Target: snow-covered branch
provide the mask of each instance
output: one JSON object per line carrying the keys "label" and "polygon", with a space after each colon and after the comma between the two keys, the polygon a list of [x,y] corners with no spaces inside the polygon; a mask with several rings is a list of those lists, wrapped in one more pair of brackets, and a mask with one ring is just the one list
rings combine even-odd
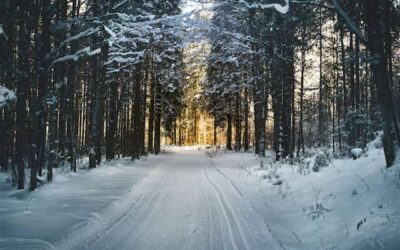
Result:
{"label": "snow-covered branch", "polygon": [[114,6],[111,8],[114,10],[125,4],[128,0],[123,0],[119,2]]}
{"label": "snow-covered branch", "polygon": [[338,14],[343,20],[347,26],[364,44],[368,44],[368,38],[363,35],[361,31],[354,23],[346,12],[337,0],[332,0],[332,5],[334,6],[323,5],[325,4],[320,3],[320,1],[309,1],[305,0],[301,1],[296,0],[292,0],[291,3],[300,4],[309,4],[328,9],[336,11]]}
{"label": "snow-covered branch", "polygon": [[90,47],[85,47],[87,48],[82,49],[71,55],[66,55],[59,58],[58,58],[51,63],[54,64],[67,61],[77,61],[83,56],[93,56],[98,54],[101,53],[101,49],[99,48],[93,50],[92,51]]}
{"label": "snow-covered branch", "polygon": [[90,28],[76,35],[72,36],[65,40],[60,44],[59,49],[64,47],[67,44],[73,41],[78,40],[84,37],[88,37],[96,33],[101,29],[98,28]]}
{"label": "snow-covered branch", "polygon": [[340,5],[337,0],[332,0],[332,2],[335,8],[338,13],[342,18],[350,30],[354,32],[359,39],[364,43],[367,44],[368,42],[368,38],[363,35],[362,33],[356,26],[346,12],[344,11]]}
{"label": "snow-covered branch", "polygon": [[248,1],[244,0],[239,0],[239,4],[240,3],[246,6],[246,8],[253,9],[269,9],[274,8],[274,9],[282,14],[286,14],[289,10],[290,4],[290,0],[285,0],[286,5],[283,5],[275,3],[266,4],[260,3],[249,3]]}

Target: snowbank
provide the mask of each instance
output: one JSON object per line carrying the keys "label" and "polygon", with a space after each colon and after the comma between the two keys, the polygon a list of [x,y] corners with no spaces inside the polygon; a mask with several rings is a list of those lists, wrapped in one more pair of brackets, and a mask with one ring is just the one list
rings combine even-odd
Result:
{"label": "snowbank", "polygon": [[123,204],[127,202],[124,197],[130,190],[133,185],[144,177],[152,170],[154,162],[158,162],[162,158],[152,157],[156,160],[143,160],[133,163],[129,158],[103,164],[99,167],[90,171],[79,168],[77,173],[73,173],[62,168],[56,168],[53,182],[45,185],[32,192],[10,188],[9,176],[5,174],[0,174],[0,249],[56,249],[53,244],[64,236],[94,220],[97,220],[99,215],[112,204]]}
{"label": "snowbank", "polygon": [[[250,154],[237,153],[218,155],[212,159],[220,171],[231,180],[253,207],[263,216],[265,223],[269,226],[274,237],[287,249],[399,249],[400,243],[399,233],[400,229],[400,160],[394,168],[386,169],[384,155],[379,137],[369,144],[366,150],[354,150],[358,159],[343,159],[333,160],[325,167],[316,172],[310,170],[312,164],[305,165],[275,164],[268,156],[261,165],[258,158]],[[309,159],[309,163],[315,160]]]}
{"label": "snowbank", "polygon": [[14,92],[5,87],[0,85],[0,108],[1,108],[5,107],[11,103],[15,103],[17,99],[17,98]]}
{"label": "snowbank", "polygon": [[353,159],[357,159],[361,157],[363,153],[363,149],[359,148],[353,148],[351,151],[351,157],[352,155]]}

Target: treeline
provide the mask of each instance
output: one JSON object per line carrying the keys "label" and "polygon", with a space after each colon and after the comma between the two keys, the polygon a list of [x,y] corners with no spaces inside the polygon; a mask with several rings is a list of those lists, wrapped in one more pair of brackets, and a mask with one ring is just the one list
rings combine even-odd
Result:
{"label": "treeline", "polygon": [[[399,83],[396,76],[400,70],[398,65],[400,24],[400,8],[397,2],[388,0],[292,2],[288,11],[268,5],[257,5],[255,1],[219,1],[206,15],[195,13],[206,18],[212,17],[210,27],[192,18],[192,13],[180,14],[179,0],[3,0],[0,4],[0,101],[0,170],[12,172],[12,183],[20,189],[24,188],[26,168],[30,170],[30,190],[34,190],[39,182],[52,181],[54,168],[67,164],[75,172],[78,157],[89,156],[89,168],[94,168],[104,159],[110,160],[116,157],[130,157],[136,159],[145,154],[160,152],[162,134],[173,143],[191,142],[190,133],[196,134],[200,110],[207,111],[214,119],[214,144],[217,144],[217,128],[225,128],[227,149],[248,150],[253,143],[256,153],[263,157],[267,148],[275,149],[277,160],[305,155],[307,148],[318,147],[331,148],[337,156],[347,155],[352,147],[364,147],[378,129],[385,131],[383,140],[387,166],[394,163],[396,145],[400,144],[399,116]],[[208,53],[205,64],[193,54],[189,60],[192,65],[184,65],[183,51],[189,42],[195,46],[197,41]],[[185,89],[184,82],[189,80],[196,83],[192,90]],[[9,90],[16,93],[16,103],[11,105],[13,94]],[[188,73],[193,65],[202,69]],[[208,29],[207,40],[201,34]],[[193,124],[187,124],[189,118],[193,118]],[[207,76],[203,81],[204,69]]]}
{"label": "treeline", "polygon": [[397,1],[385,0],[368,0],[366,1],[312,1],[305,3],[291,3],[289,13],[279,13],[279,9],[254,5],[259,1],[244,1],[245,4],[229,2],[221,5],[215,10],[212,29],[209,36],[212,47],[208,69],[208,80],[204,85],[207,98],[206,106],[212,110],[217,126],[227,126],[226,140],[228,149],[234,148],[247,150],[249,146],[249,118],[254,118],[255,140],[255,152],[264,157],[266,146],[275,150],[277,160],[304,155],[309,147],[330,147],[337,156],[349,154],[351,148],[358,147],[364,148],[367,142],[373,139],[375,130],[384,130],[383,140],[387,166],[391,166],[394,162],[396,143],[400,146],[399,118],[400,107],[398,90],[400,86],[396,77],[400,69],[398,64],[400,25],[400,7]]}
{"label": "treeline", "polygon": [[69,163],[72,171],[76,171],[78,157],[89,155],[89,168],[95,168],[103,158],[113,159],[117,156],[131,156],[133,160],[145,154],[160,152],[161,126],[170,129],[180,109],[181,80],[176,72],[180,71],[180,56],[179,40],[169,29],[169,24],[163,21],[164,15],[175,15],[179,13],[178,0],[159,1],[115,0],[3,0],[0,4],[0,85],[15,92],[17,97],[16,104],[0,108],[0,164],[2,172],[11,170],[13,184],[23,190],[25,182],[25,169],[30,169],[30,190],[34,190],[40,182],[53,180],[53,168]]}

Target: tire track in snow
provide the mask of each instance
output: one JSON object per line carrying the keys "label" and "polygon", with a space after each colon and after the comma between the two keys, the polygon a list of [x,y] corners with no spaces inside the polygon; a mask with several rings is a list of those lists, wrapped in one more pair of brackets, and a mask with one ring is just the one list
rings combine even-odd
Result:
{"label": "tire track in snow", "polygon": [[[140,197],[136,203],[132,204],[132,206],[127,210],[112,224],[106,229],[108,229],[106,233],[114,229],[119,223],[120,222],[130,214],[130,212],[138,212],[134,210],[136,209],[135,208],[139,207],[144,203],[145,203],[143,208],[141,210],[147,211],[147,210],[150,206],[153,211],[154,207],[150,201],[153,201],[154,198],[157,202],[159,199],[159,197],[161,193],[164,188],[168,178],[169,174],[165,174],[162,180],[158,186],[153,190],[152,190],[150,194],[141,194]],[[146,198],[147,202],[143,200]]]}
{"label": "tire track in snow", "polygon": [[[217,167],[212,160],[207,158],[207,159],[210,163],[209,166],[211,166],[216,169],[217,173],[221,174],[222,176],[226,178],[238,193],[241,197],[247,200],[247,199],[233,182],[234,180]],[[263,218],[262,220],[263,224],[268,232],[268,233],[275,242],[280,249],[285,250],[287,250],[286,249],[281,242],[277,239],[273,233],[271,228],[267,222]],[[253,208],[255,207],[250,206],[251,210],[256,213],[258,212]],[[244,169],[243,165],[241,168]],[[248,224],[247,220],[246,223]]]}
{"label": "tire track in snow", "polygon": [[[0,238],[0,249],[3,250],[14,250],[16,249],[16,245],[17,243],[19,249],[41,249],[43,250],[52,249],[55,247],[49,242],[44,240],[38,239],[30,239],[32,238],[27,239],[23,238],[18,238],[8,237],[6,238]],[[10,244],[11,242],[15,244]],[[9,244],[11,245],[6,245]]]}
{"label": "tire track in snow", "polygon": [[[142,193],[139,199],[134,203],[121,215],[104,230],[101,235],[106,236],[119,226],[122,222],[127,221],[123,219],[130,218],[134,218],[134,220],[130,220],[133,229],[133,233],[138,230],[145,225],[145,221],[153,214],[156,209],[156,204],[158,204],[161,198],[161,194],[165,188],[166,183],[171,172],[163,173],[162,179],[157,186],[148,193]],[[97,249],[95,244],[102,238],[98,237],[88,247],[96,247],[93,249]],[[123,238],[126,238],[128,234],[132,236],[130,230],[125,231],[124,236],[118,235]],[[134,216],[130,216],[133,212]]]}
{"label": "tire track in snow", "polygon": [[207,194],[205,194],[205,197],[207,206],[208,220],[209,228],[208,233],[209,245],[208,249],[212,250],[214,249],[213,244],[213,233],[212,218],[210,202],[209,198]]}
{"label": "tire track in snow", "polygon": [[226,220],[228,228],[230,239],[232,245],[235,250],[243,249],[244,248],[239,248],[235,240],[233,229],[234,231],[233,224],[239,233],[242,243],[245,249],[249,250],[251,249],[243,232],[243,229],[231,205],[226,198],[224,194],[218,187],[210,178],[208,172],[209,165],[207,165],[203,157],[202,162],[204,171],[206,179],[210,185],[216,195],[218,202]]}
{"label": "tire track in snow", "polygon": [[[146,216],[146,209],[149,207],[153,208],[151,200],[152,198],[156,198],[167,181],[169,174],[164,171],[162,173],[161,181],[149,193],[145,190],[137,197],[135,199],[136,193],[135,184],[131,187],[131,191],[122,197],[121,198],[122,206],[119,206],[117,202],[115,202],[107,208],[104,217],[91,219],[87,222],[82,223],[80,226],[71,232],[66,234],[61,240],[52,247],[52,249],[87,249],[92,247],[101,239],[108,234],[124,220],[131,212],[135,211],[135,207],[147,201],[147,202],[141,210],[143,210]],[[144,217],[140,217],[137,219],[145,219]],[[156,167],[153,171],[157,169]]]}

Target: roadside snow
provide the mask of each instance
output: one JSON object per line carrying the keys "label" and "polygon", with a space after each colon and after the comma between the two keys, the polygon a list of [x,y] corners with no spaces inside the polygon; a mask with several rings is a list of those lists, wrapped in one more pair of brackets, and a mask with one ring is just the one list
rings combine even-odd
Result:
{"label": "roadside snow", "polygon": [[242,194],[263,217],[266,223],[270,226],[273,236],[287,249],[399,249],[400,243],[399,233],[400,229],[400,162],[394,167],[386,170],[383,150],[379,146],[379,142],[375,141],[368,146],[368,151],[357,160],[349,159],[333,160],[329,166],[321,169],[317,172],[309,171],[304,171],[304,166],[298,166],[286,164],[278,164],[264,161],[261,168],[259,159],[249,154],[237,153],[212,156],[214,163],[225,176],[230,179]]}
{"label": "roadside snow", "polygon": [[4,107],[5,107],[11,103],[17,102],[16,101],[17,98],[14,92],[5,87],[0,85],[0,109]]}
{"label": "roadside snow", "polygon": [[359,148],[354,148],[351,150],[351,154],[354,160],[355,159],[356,159],[361,157],[363,153],[363,149]]}
{"label": "roadside snow", "polygon": [[124,203],[123,195],[129,191],[131,186],[148,174],[154,164],[160,162],[160,157],[149,157],[151,158],[133,164],[129,159],[122,159],[114,162],[103,164],[98,168],[90,171],[79,169],[77,174],[57,169],[52,183],[46,185],[31,193],[26,190],[21,190],[10,189],[10,182],[4,173],[0,177],[0,249],[50,249],[54,247],[54,243],[70,232],[98,218],[105,208],[114,203]]}

